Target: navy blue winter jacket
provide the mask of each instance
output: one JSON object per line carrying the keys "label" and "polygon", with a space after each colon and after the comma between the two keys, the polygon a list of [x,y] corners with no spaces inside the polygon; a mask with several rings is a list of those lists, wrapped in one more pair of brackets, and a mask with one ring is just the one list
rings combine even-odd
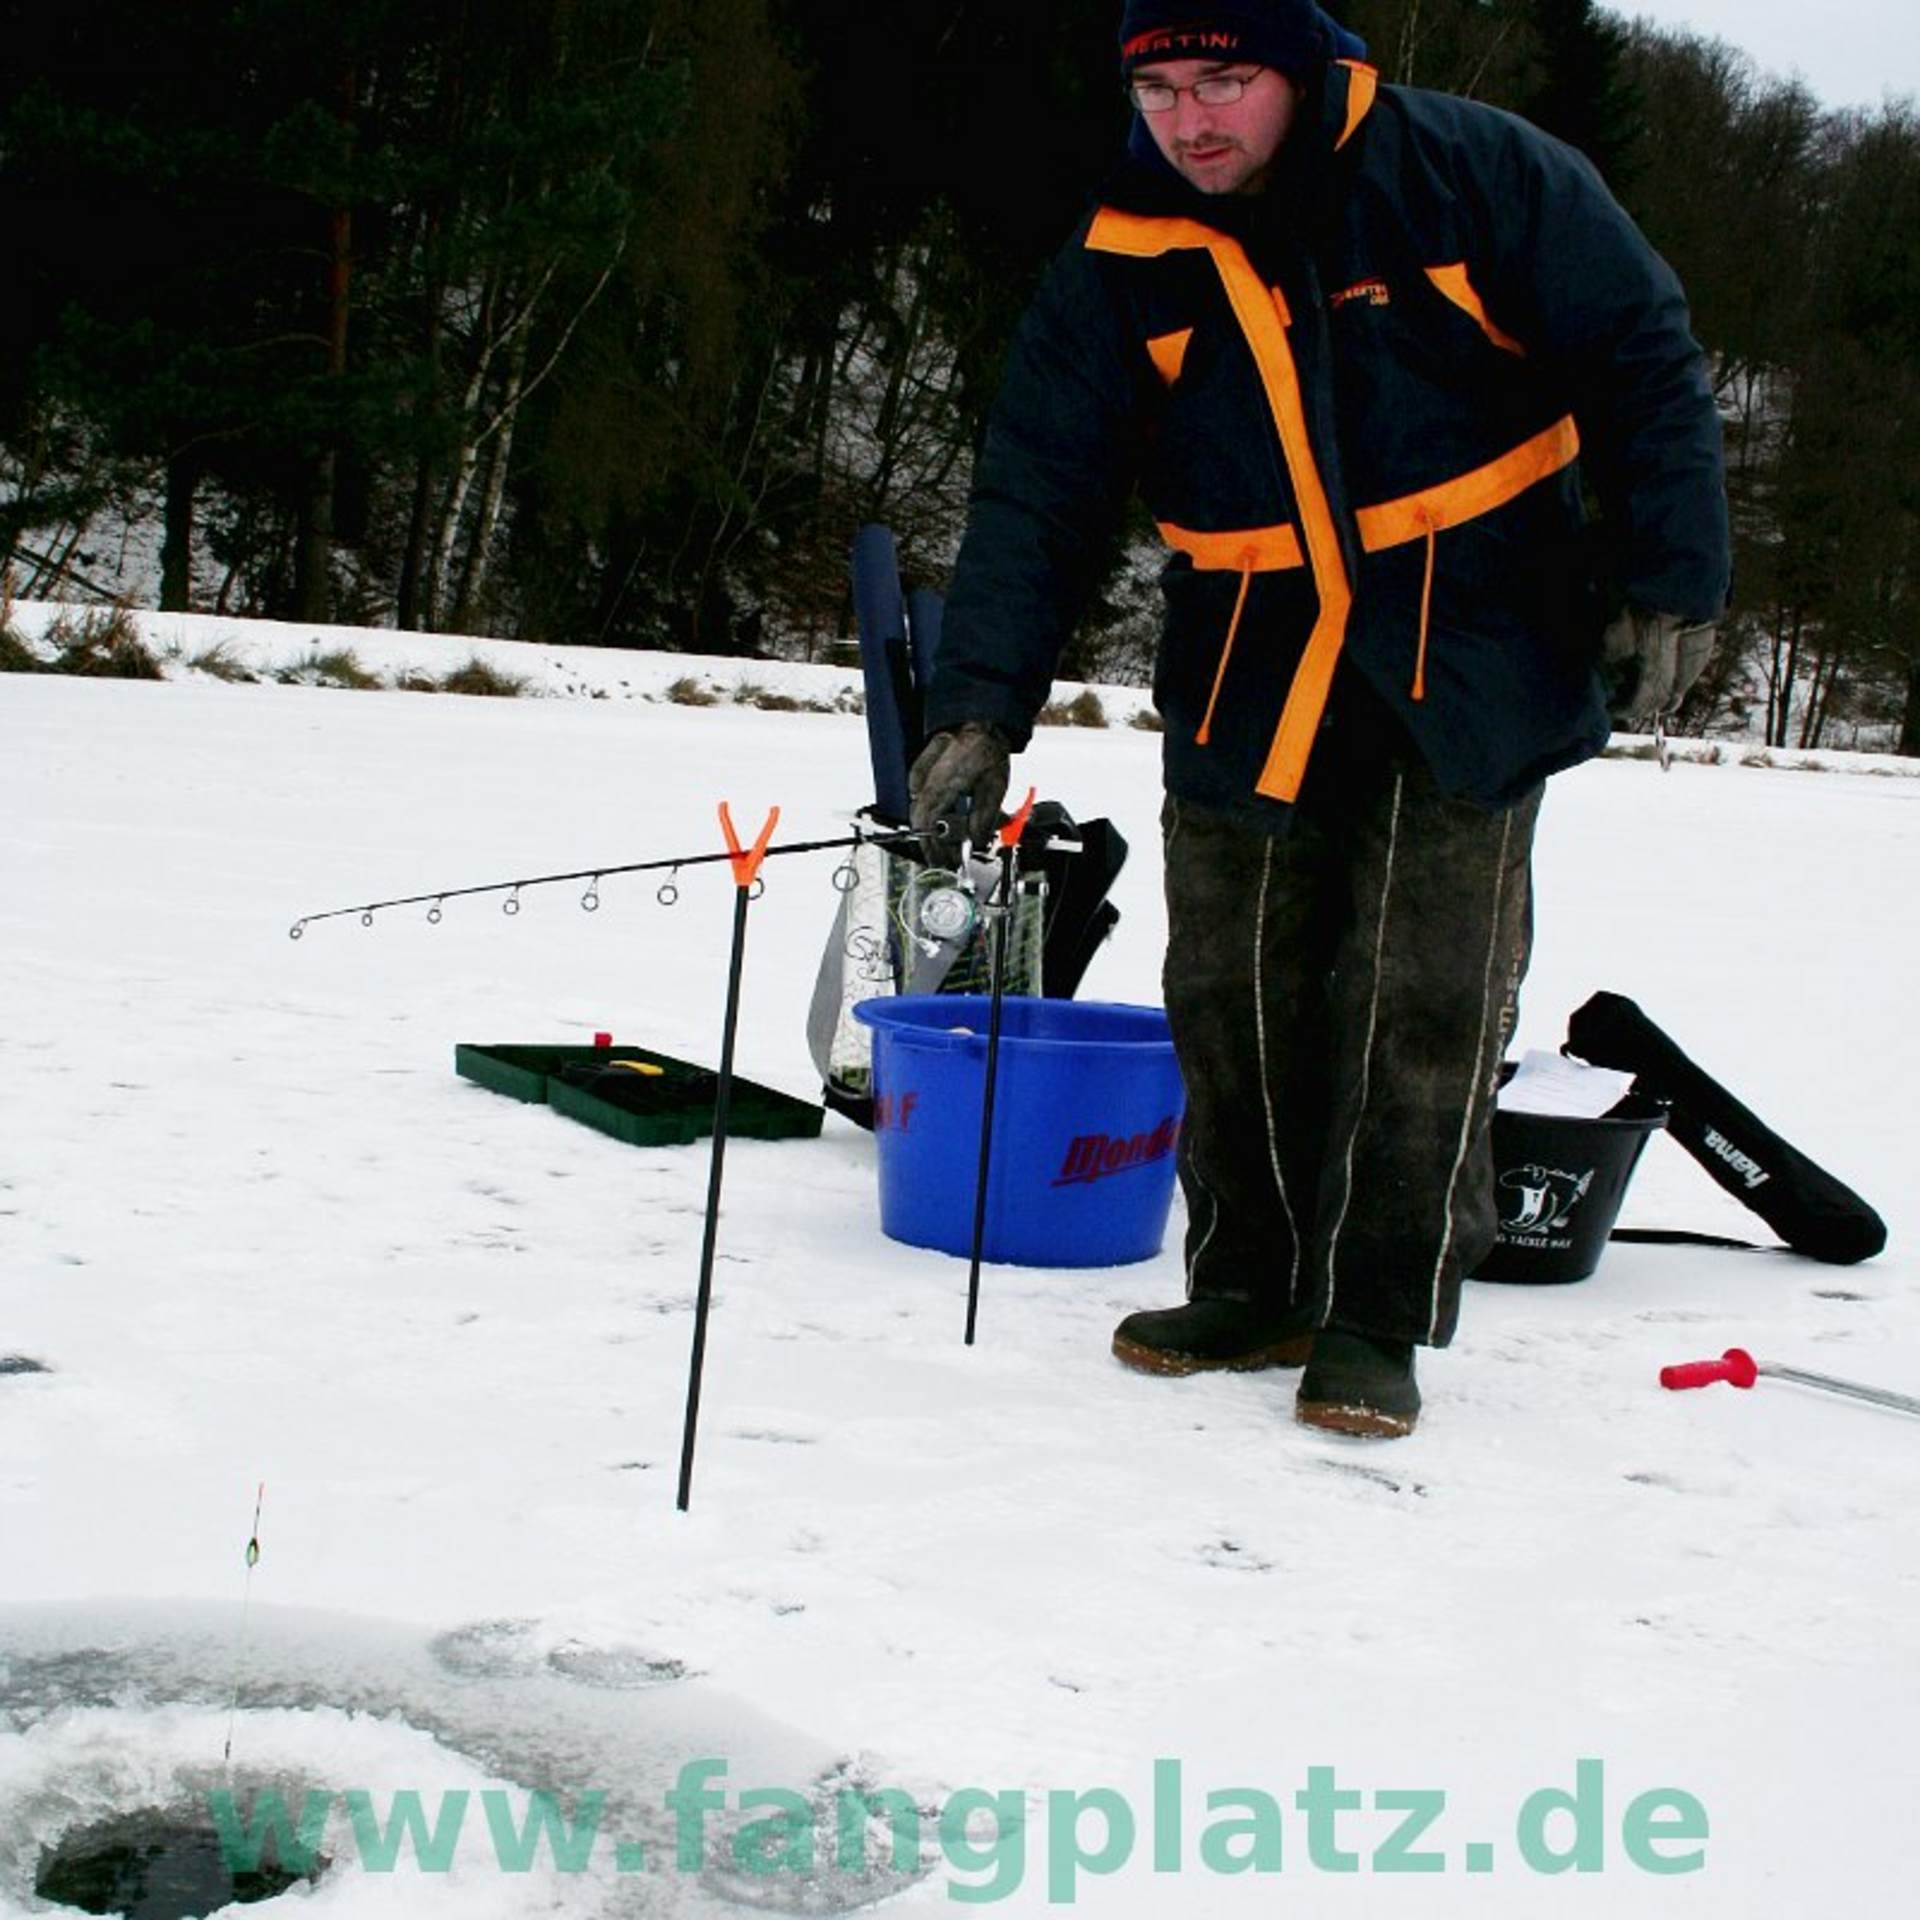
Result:
{"label": "navy blue winter jacket", "polygon": [[[1379,85],[1371,68],[1340,61],[1310,91],[1263,196],[1203,196],[1139,137],[1099,205],[1050,270],[1018,334],[979,463],[926,719],[930,730],[971,719],[995,723],[1024,745],[1131,489],[1137,484],[1171,551],[1154,696],[1166,723],[1166,780],[1177,795],[1280,827],[1295,796],[1343,658],[1394,712],[1446,790],[1497,808],[1601,747],[1609,731],[1595,664],[1604,593],[1701,622],[1723,613],[1730,561],[1718,419],[1679,285],[1580,155],[1511,115],[1449,96]],[[1603,545],[1583,525],[1581,465],[1601,500]]]}

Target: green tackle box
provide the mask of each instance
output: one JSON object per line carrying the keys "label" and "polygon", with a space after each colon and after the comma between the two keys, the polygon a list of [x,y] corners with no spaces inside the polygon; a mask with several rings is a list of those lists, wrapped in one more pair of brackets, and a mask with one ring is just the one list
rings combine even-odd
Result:
{"label": "green tackle box", "polygon": [[[524,1102],[548,1104],[555,1110],[631,1146],[687,1145],[713,1131],[714,1073],[681,1060],[643,1048],[459,1043],[455,1052],[456,1072],[482,1086]],[[796,1098],[735,1075],[729,1114],[729,1135],[766,1139],[811,1139],[821,1134],[823,1106]],[[660,1068],[660,1102],[646,1111],[633,1111],[561,1077],[563,1068],[574,1063],[603,1066],[623,1061],[644,1063]]]}

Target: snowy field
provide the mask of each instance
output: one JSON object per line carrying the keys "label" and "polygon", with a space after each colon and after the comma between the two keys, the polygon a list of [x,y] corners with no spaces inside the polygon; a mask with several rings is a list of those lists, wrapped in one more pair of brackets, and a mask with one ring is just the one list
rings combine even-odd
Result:
{"label": "snowy field", "polygon": [[[794,839],[836,834],[868,791],[861,721],[648,700],[686,662],[605,655],[542,669],[549,693],[590,670],[634,697],[492,700],[272,686],[0,677],[0,1351],[48,1370],[0,1375],[0,1909],[26,1914],[40,1845],[92,1813],[189,1799],[231,1772],[241,1787],[613,1795],[647,1868],[505,1871],[476,1812],[450,1872],[369,1869],[337,1814],[320,1883],[254,1912],[516,1914],[948,1911],[970,1901],[1010,1913],[1725,1916],[1888,1912],[1920,1796],[1920,1422],[1783,1387],[1663,1394],[1657,1368],[1743,1344],[1761,1358],[1920,1391],[1919,1023],[1920,781],[1853,774],[1600,762],[1555,781],[1541,822],[1538,946],[1518,1043],[1551,1048],[1592,989],[1625,992],[1771,1123],[1880,1207],[1891,1248],[1856,1270],[1761,1253],[1618,1246],[1593,1281],[1561,1290],[1470,1288],[1458,1342],[1424,1363],[1421,1431],[1392,1446],[1344,1442],[1291,1423],[1292,1375],[1146,1380],[1107,1355],[1117,1316],[1179,1298],[1178,1230],[1155,1261],[1099,1272],[987,1271],[979,1346],[961,1345],[966,1263],[880,1237],[871,1139],[831,1116],[819,1141],[732,1148],[693,1512],[673,1500],[707,1164],[705,1148],[638,1151],[455,1078],[456,1041],[617,1039],[715,1062],[732,900],[722,869],[688,875],[671,910],[644,879],[607,881],[591,916],[569,888],[463,903],[285,936],[295,918],[373,898],[719,847],[715,802]],[[958,1819],[966,1788],[1020,1797],[949,1832],[916,1882],[676,1868],[664,1794],[687,1761],[725,1759],[714,1842],[748,1788],[892,1787]],[[1157,738],[1119,729],[1042,731],[1019,772],[1132,840],[1118,930],[1082,997],[1158,1001]],[[830,858],[777,861],[751,917],[740,1070],[811,1096],[803,1018],[835,901]],[[1626,1221],[1766,1237],[1670,1142],[1652,1143]],[[1249,1791],[1273,1797],[1279,1870],[1225,1873],[1217,1821],[1260,1817]],[[1587,1761],[1582,1866],[1545,1878],[1576,1826],[1528,1796],[1573,1786]],[[369,665],[442,645],[356,636]],[[242,1564],[262,1481],[259,1567]]]}

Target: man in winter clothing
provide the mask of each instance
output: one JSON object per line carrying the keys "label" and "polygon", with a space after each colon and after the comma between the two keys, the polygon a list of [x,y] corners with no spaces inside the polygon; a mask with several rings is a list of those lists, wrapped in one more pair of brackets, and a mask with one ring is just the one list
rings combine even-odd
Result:
{"label": "man in winter clothing", "polygon": [[[916,829],[985,839],[1129,492],[1138,486],[1170,550],[1154,697],[1165,722],[1166,1003],[1190,1101],[1179,1166],[1189,1212],[1186,1304],[1129,1316],[1114,1336],[1117,1357],[1149,1372],[1305,1364],[1296,1411],[1309,1424],[1368,1435],[1410,1432],[1419,1411],[1413,1349],[1451,1339],[1461,1286],[1496,1232],[1487,1125],[1531,938],[1530,847],[1544,778],[1599,751],[1613,718],[1655,724],[1700,669],[1728,591],[1728,541],[1717,417],[1679,286],[1580,156],[1512,116],[1446,96],[1385,86],[1311,0],[1128,0],[1120,54],[1137,115],[1126,158],[1041,287],[1015,344],[976,477],[913,782]],[[1582,514],[1582,470],[1603,510],[1594,530]]]}

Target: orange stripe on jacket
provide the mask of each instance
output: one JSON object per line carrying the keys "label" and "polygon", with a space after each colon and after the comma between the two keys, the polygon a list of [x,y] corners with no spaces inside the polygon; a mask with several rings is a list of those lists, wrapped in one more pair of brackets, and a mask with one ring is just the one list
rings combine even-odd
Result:
{"label": "orange stripe on jacket", "polygon": [[1302,566],[1306,558],[1297,533],[1291,525],[1213,533],[1192,531],[1169,522],[1157,522],[1157,529],[1170,548],[1188,555],[1196,568],[1203,570],[1277,572]]}
{"label": "orange stripe on jacket", "polygon": [[1525,347],[1493,322],[1469,276],[1464,262],[1425,268],[1427,277],[1444,296],[1473,319],[1493,345],[1518,357],[1526,357]]}
{"label": "orange stripe on jacket", "polygon": [[1365,550],[1373,552],[1425,537],[1429,532],[1456,526],[1506,505],[1535,484],[1570,465],[1580,453],[1578,428],[1568,415],[1543,432],[1480,467],[1429,488],[1358,510],[1356,517]]}
{"label": "orange stripe on jacket", "polygon": [[1310,441],[1297,370],[1286,336],[1288,317],[1278,293],[1263,283],[1240,246],[1224,238],[1210,250],[1242,330],[1247,335],[1275,422],[1300,514],[1309,564],[1319,602],[1317,617],[1294,675],[1256,792],[1289,803],[1297,798],[1344,641],[1352,597],[1338,535]]}
{"label": "orange stripe on jacket", "polygon": [[1379,82],[1378,70],[1363,62],[1344,60],[1334,63],[1347,72],[1349,77],[1346,115],[1343,129],[1335,144],[1336,152],[1347,144],[1375,104]]}
{"label": "orange stripe on jacket", "polygon": [[1147,351],[1162,379],[1169,387],[1176,383],[1182,370],[1187,349],[1195,331],[1191,327],[1149,338],[1146,343]]}

